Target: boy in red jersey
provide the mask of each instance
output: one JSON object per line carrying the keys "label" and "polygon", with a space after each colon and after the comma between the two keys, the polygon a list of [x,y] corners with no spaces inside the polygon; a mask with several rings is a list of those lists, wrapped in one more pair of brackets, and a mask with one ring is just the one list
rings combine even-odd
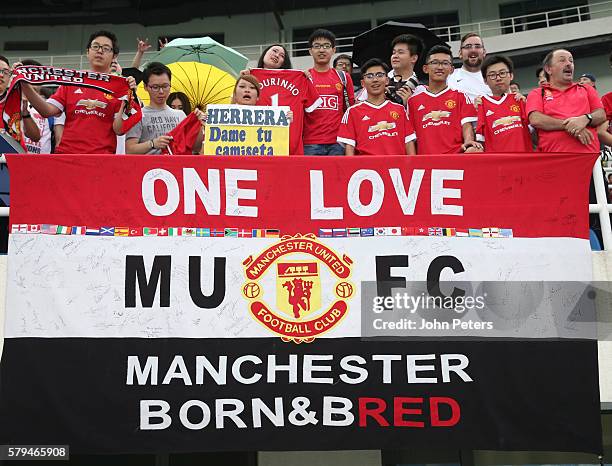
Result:
{"label": "boy in red jersey", "polygon": [[[60,86],[57,92],[46,101],[38,95],[31,85],[23,83],[22,88],[25,95],[32,105],[43,117],[58,116],[65,111],[66,119],[60,144],[56,148],[55,153],[74,154],[91,154],[98,153],[115,154],[118,134],[122,134],[122,115],[125,102],[119,100],[108,94],[94,88],[71,86]],[[116,36],[112,32],[106,31],[97,31],[90,36],[87,47],[87,57],[89,61],[91,71],[110,74],[113,59],[117,57],[119,50]],[[137,87],[134,77],[127,77],[128,83],[133,90]]]}
{"label": "boy in red jersey", "polygon": [[476,109],[466,95],[459,91],[450,89],[447,84],[447,79],[453,68],[451,51],[448,47],[437,45],[429,50],[423,70],[429,77],[429,83],[426,90],[408,99],[409,133],[416,133],[416,148],[418,154],[440,154],[468,152],[482,152],[482,145],[475,141],[472,123],[477,120]]}
{"label": "boy in red jersey", "polygon": [[335,35],[330,31],[323,29],[316,29],[309,38],[309,50],[314,62],[314,67],[308,70],[312,77],[312,81],[323,101],[321,105],[313,111],[305,114],[303,139],[305,155],[344,155],[344,147],[336,141],[341,120],[344,113],[355,102],[353,84],[350,74],[335,69],[330,66],[332,56],[335,54]]}
{"label": "boy in red jersey", "polygon": [[496,55],[489,56],[485,59],[481,69],[482,75],[492,92],[492,96],[483,95],[481,103],[478,107],[478,120],[476,132],[476,140],[484,143],[485,152],[533,152],[528,120],[525,109],[524,98],[516,99],[514,94],[509,93],[510,83],[513,78],[513,63],[508,57]]}
{"label": "boy in red jersey", "polygon": [[337,140],[345,145],[345,155],[415,155],[414,135],[407,131],[408,123],[406,112],[402,105],[386,100],[385,93],[389,80],[387,75],[388,71],[387,65],[379,59],[371,59],[365,63],[361,70],[362,74],[362,86],[367,90],[368,99],[349,108],[342,119]]}

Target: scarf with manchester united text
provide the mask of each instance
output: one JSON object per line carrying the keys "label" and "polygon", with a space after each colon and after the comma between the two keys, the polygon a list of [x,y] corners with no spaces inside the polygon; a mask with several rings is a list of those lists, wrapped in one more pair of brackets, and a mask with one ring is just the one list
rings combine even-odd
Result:
{"label": "scarf with manchester united text", "polygon": [[124,134],[137,123],[141,120],[142,116],[141,108],[136,96],[129,88],[127,81],[124,77],[91,71],[84,71],[45,66],[21,66],[14,69],[10,84],[6,91],[0,98],[0,108],[2,112],[2,121],[3,127],[8,134],[23,145],[24,140],[23,127],[21,119],[21,83],[26,82],[34,85],[51,84],[86,87],[93,88],[112,95],[116,98],[127,102],[123,115],[122,132]]}

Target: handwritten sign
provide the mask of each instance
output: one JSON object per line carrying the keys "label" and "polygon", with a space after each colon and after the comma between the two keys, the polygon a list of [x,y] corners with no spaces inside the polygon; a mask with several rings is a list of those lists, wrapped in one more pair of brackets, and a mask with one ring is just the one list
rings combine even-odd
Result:
{"label": "handwritten sign", "polygon": [[207,106],[207,118],[204,148],[204,153],[208,155],[261,155],[265,156],[280,155],[289,155],[289,128],[290,122],[288,117],[289,107],[230,105],[220,105],[212,104]]}

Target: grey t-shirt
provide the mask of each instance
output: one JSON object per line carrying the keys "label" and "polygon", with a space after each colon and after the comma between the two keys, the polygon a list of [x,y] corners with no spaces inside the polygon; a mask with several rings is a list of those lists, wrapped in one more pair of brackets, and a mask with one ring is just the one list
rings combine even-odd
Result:
{"label": "grey t-shirt", "polygon": [[[137,138],[139,143],[153,139],[166,134],[175,128],[186,116],[183,111],[173,109],[167,105],[162,109],[157,109],[146,106],[142,109],[142,120],[129,130],[125,139]],[[156,149],[151,149],[146,154],[160,154],[162,150]]]}

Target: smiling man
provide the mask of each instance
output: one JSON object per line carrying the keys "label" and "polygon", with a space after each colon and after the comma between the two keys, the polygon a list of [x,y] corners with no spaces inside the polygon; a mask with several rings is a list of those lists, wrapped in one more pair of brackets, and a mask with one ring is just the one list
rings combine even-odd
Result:
{"label": "smiling man", "polygon": [[473,103],[477,96],[490,95],[491,93],[488,87],[485,83],[481,74],[481,69],[483,61],[486,55],[486,50],[482,39],[477,33],[471,32],[464,35],[461,40],[459,53],[459,57],[463,63],[462,67],[456,70],[448,77],[448,86],[452,89],[459,90],[468,96]]}
{"label": "smiling man", "polygon": [[[88,87],[72,86],[60,86],[56,93],[45,101],[30,84],[22,83],[23,92],[32,105],[43,117],[58,116],[65,112],[65,124],[61,141],[56,148],[55,153],[74,154],[115,153],[117,144],[117,135],[121,134],[122,122],[122,113],[125,103],[99,90]],[[86,52],[90,71],[110,74],[112,61],[120,53],[116,35],[108,31],[99,31],[92,34],[87,43]],[[137,88],[134,78],[128,77],[128,84],[133,89]]]}
{"label": "smiling man", "polygon": [[354,91],[352,79],[349,73],[335,69],[330,66],[332,56],[335,54],[335,35],[330,31],[323,29],[316,29],[309,38],[309,51],[315,65],[309,71],[314,85],[322,100],[322,104],[312,112],[305,114],[303,139],[305,155],[344,155],[344,147],[336,141],[342,115],[354,101]]}
{"label": "smiling man", "polygon": [[345,144],[345,155],[415,155],[414,136],[408,129],[409,125],[406,112],[403,105],[389,101],[385,97],[386,87],[389,81],[387,64],[378,59],[371,59],[366,62],[361,69],[362,75],[362,86],[367,90],[368,99],[349,108],[343,117],[338,136],[338,142]]}
{"label": "smiling man", "polygon": [[597,136],[597,126],[602,124],[605,120],[605,114],[602,103],[596,91],[592,86],[573,83],[574,71],[574,63],[572,54],[564,49],[556,49],[547,54],[543,62],[543,66],[548,82],[530,92],[527,101],[526,109],[530,124],[538,130],[538,151],[547,152],[599,153],[599,142]]}

